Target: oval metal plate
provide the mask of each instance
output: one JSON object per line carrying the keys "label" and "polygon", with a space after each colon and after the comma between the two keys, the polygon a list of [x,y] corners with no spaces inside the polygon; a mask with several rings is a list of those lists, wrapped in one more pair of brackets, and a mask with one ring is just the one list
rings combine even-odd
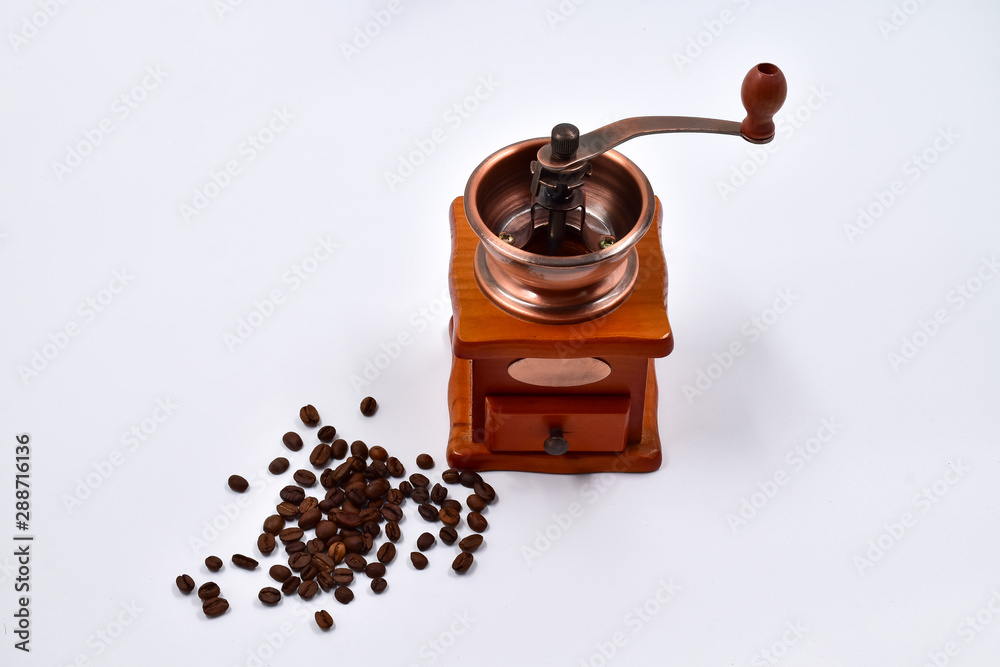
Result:
{"label": "oval metal plate", "polygon": [[586,385],[605,379],[611,372],[610,366],[602,360],[588,357],[559,359],[547,358],[522,358],[511,363],[508,367],[508,373],[515,380],[536,386],[559,387],[566,387]]}

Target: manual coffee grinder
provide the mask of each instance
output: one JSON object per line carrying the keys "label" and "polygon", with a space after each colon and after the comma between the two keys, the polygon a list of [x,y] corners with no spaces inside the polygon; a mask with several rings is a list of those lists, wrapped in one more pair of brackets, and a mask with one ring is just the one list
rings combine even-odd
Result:
{"label": "manual coffee grinder", "polygon": [[670,354],[674,344],[666,310],[667,274],[661,242],[661,209],[648,180],[635,164],[612,148],[637,136],[657,133],[694,132],[736,135],[756,144],[771,142],[776,131],[772,118],[786,98],[784,74],[773,64],[758,64],[745,77],[740,95],[748,116],[741,122],[665,115],[621,120],[582,135],[573,124],[556,124],[549,137],[517,142],[490,155],[473,171],[462,197],[455,198],[450,213],[452,248],[449,281],[454,313],[450,325],[453,359],[448,393],[451,427],[447,453],[448,465],[460,469],[579,473],[604,471],[641,472],[656,470],[661,464],[654,359]]}

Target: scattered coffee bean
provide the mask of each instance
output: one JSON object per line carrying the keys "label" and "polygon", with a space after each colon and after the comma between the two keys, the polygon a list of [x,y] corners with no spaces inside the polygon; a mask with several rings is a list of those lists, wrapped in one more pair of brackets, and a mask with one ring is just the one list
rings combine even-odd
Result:
{"label": "scattered coffee bean", "polygon": [[261,589],[258,595],[258,599],[266,606],[273,606],[279,603],[281,599],[281,593],[278,589],[271,587],[266,587]]}
{"label": "scattered coffee bean", "polygon": [[198,590],[198,597],[203,600],[206,600],[218,597],[221,593],[219,586],[214,582],[209,581],[202,585]]}
{"label": "scattered coffee bean", "polygon": [[459,473],[457,470],[449,468],[442,473],[442,479],[445,483],[450,484],[455,484],[459,482]]}
{"label": "scattered coffee bean", "polygon": [[345,586],[339,586],[334,592],[334,596],[337,601],[345,605],[351,602],[354,598],[354,594],[352,590]]}
{"label": "scattered coffee bean", "polygon": [[297,516],[299,512],[297,503],[283,502],[276,506],[276,510],[279,515],[284,518],[293,518]]}
{"label": "scattered coffee bean", "polygon": [[428,563],[428,559],[420,552],[411,552],[410,557],[412,563],[415,568],[419,570],[422,570],[427,567]]}
{"label": "scattered coffee bean", "polygon": [[438,513],[440,521],[447,526],[454,526],[460,523],[461,517],[460,513],[456,510],[450,507],[442,508]]}
{"label": "scattered coffee bean", "polygon": [[387,503],[382,506],[381,510],[381,516],[387,521],[393,521],[397,522],[404,516],[399,506],[391,503]]}
{"label": "scattered coffee bean", "polygon": [[401,538],[402,534],[397,521],[388,521],[386,525],[385,532],[388,539],[392,542],[398,542]]}
{"label": "scattered coffee bean", "polygon": [[303,551],[291,555],[288,560],[288,565],[293,571],[300,572],[311,563],[312,559],[311,555]]}
{"label": "scattered coffee bean", "polygon": [[478,512],[470,512],[466,519],[469,528],[478,533],[485,531],[488,527],[488,522],[483,515]]}
{"label": "scattered coffee bean", "polygon": [[259,563],[254,559],[241,554],[234,554],[231,559],[234,565],[243,569],[253,570],[258,567]]}
{"label": "scattered coffee bean", "polygon": [[389,481],[383,478],[379,478],[371,481],[365,489],[365,495],[369,501],[373,501],[384,496],[387,493],[391,486]]}
{"label": "scattered coffee bean", "polygon": [[324,572],[320,571],[317,575],[316,580],[322,591],[328,592],[335,587],[335,583],[330,572]]}
{"label": "scattered coffee bean", "polygon": [[282,583],[292,576],[292,573],[290,569],[284,565],[276,564],[269,568],[269,574],[277,583]]}
{"label": "scattered coffee bean", "polygon": [[300,469],[293,474],[293,478],[297,484],[301,485],[302,487],[309,488],[315,485],[316,481],[316,477],[314,473],[308,470]]}
{"label": "scattered coffee bean", "polygon": [[417,456],[416,461],[417,466],[422,469],[427,470],[434,468],[434,462],[433,458],[429,455],[425,453]]}
{"label": "scattered coffee bean", "polygon": [[304,530],[309,530],[315,528],[322,518],[323,514],[316,506],[302,513],[299,518],[298,527]]}
{"label": "scattered coffee bean", "polygon": [[306,494],[303,488],[293,485],[289,485],[282,488],[279,495],[283,501],[299,505],[304,499]]}
{"label": "scattered coffee bean", "polygon": [[373,579],[370,586],[372,591],[377,594],[380,594],[385,591],[387,587],[387,583],[385,579],[381,577]]}
{"label": "scattered coffee bean", "polygon": [[212,618],[220,616],[226,612],[229,608],[229,604],[227,600],[220,597],[216,597],[206,600],[203,604],[202,609],[206,617]]}
{"label": "scattered coffee bean", "polygon": [[409,480],[413,487],[427,487],[429,484],[429,479],[424,475],[420,473],[414,473],[409,476]]}
{"label": "scattered coffee bean", "polygon": [[471,493],[468,497],[466,502],[470,510],[477,512],[481,512],[486,506],[486,502],[479,496]]}
{"label": "scattered coffee bean", "polygon": [[288,459],[283,457],[277,457],[268,465],[268,469],[271,474],[279,475],[287,471],[290,465]]}
{"label": "scattered coffee bean", "polygon": [[222,559],[216,556],[212,555],[205,558],[205,564],[208,569],[213,572],[217,572],[223,567],[223,563]]}
{"label": "scattered coffee bean", "polygon": [[298,595],[305,600],[311,600],[319,591],[319,585],[314,581],[303,581],[299,586],[297,590]]}
{"label": "scattered coffee bean", "polygon": [[368,448],[367,444],[360,440],[358,440],[351,443],[350,450],[352,456],[364,460],[368,458]]}
{"label": "scattered coffee bean", "polygon": [[460,484],[468,488],[473,488],[475,484],[483,480],[479,474],[472,471],[464,471],[460,473],[459,480]]}
{"label": "scattered coffee bean", "polygon": [[402,493],[398,488],[391,488],[386,494],[385,499],[387,504],[393,504],[399,506],[406,500]]}
{"label": "scattered coffee bean", "polygon": [[385,565],[379,562],[374,562],[368,564],[365,568],[365,575],[372,579],[384,577],[386,570]]}
{"label": "scattered coffee bean", "polygon": [[439,532],[439,536],[442,542],[449,546],[454,544],[458,537],[457,531],[451,526],[445,525]]}
{"label": "scattered coffee bean", "polygon": [[459,574],[463,574],[469,571],[473,564],[474,560],[472,553],[467,552],[463,552],[457,555],[452,564],[452,569]]}
{"label": "scattered coffee bean", "polygon": [[176,585],[179,590],[186,595],[191,593],[194,589],[195,583],[192,577],[186,574],[181,574],[176,579]]}
{"label": "scattered coffee bean", "polygon": [[368,396],[361,401],[360,408],[361,413],[366,417],[370,417],[374,415],[378,409],[378,405],[376,401],[373,397]]}
{"label": "scattered coffee bean", "polygon": [[479,534],[475,534],[465,537],[458,543],[461,550],[469,553],[476,551],[482,544],[484,540],[483,536]]}
{"label": "scattered coffee bean", "polygon": [[425,532],[418,537],[417,542],[417,546],[420,551],[425,551],[432,547],[436,542],[434,535],[428,532]]}
{"label": "scattered coffee bean", "polygon": [[416,487],[411,494],[411,498],[417,503],[426,503],[430,500],[430,496],[429,491],[426,487]]}
{"label": "scattered coffee bean", "polygon": [[258,549],[262,555],[266,556],[273,552],[275,545],[275,536],[269,533],[263,533],[258,536],[257,545]]}
{"label": "scattered coffee bean", "polygon": [[329,444],[320,443],[314,447],[309,458],[311,464],[315,467],[320,468],[325,466],[330,459],[332,454],[332,449]]}
{"label": "scattered coffee bean", "polygon": [[408,481],[404,481],[399,484],[399,490],[402,495],[407,498],[411,497],[414,489],[413,485]]}
{"label": "scattered coffee bean", "polygon": [[380,563],[385,564],[389,564],[395,557],[396,553],[396,549],[394,544],[390,542],[386,542],[381,545],[377,553],[377,558]]}
{"label": "scattered coffee bean", "polygon": [[298,576],[291,576],[282,583],[282,592],[286,595],[290,595],[295,593],[302,582]]}
{"label": "scattered coffee bean", "polygon": [[483,499],[488,504],[492,504],[496,498],[496,494],[492,486],[485,482],[482,481],[475,484],[473,488],[476,495]]}
{"label": "scattered coffee bean", "polygon": [[331,425],[325,425],[318,430],[317,435],[321,442],[326,443],[332,442],[336,436],[336,428]]}
{"label": "scattered coffee bean", "polygon": [[435,483],[430,493],[430,497],[431,501],[439,505],[441,505],[447,498],[448,493],[447,488],[440,484]]}
{"label": "scattered coffee bean", "polygon": [[350,569],[359,572],[364,570],[367,564],[367,562],[365,558],[359,554],[355,553],[349,553],[345,558],[344,562]]}
{"label": "scattered coffee bean", "polygon": [[286,528],[279,532],[278,537],[283,543],[288,544],[300,540],[304,536],[304,532],[300,527],[292,527]]}
{"label": "scattered coffee bean", "polygon": [[283,443],[290,451],[300,451],[304,444],[301,436],[294,432],[287,432],[282,438]]}
{"label": "scattered coffee bean", "polygon": [[312,427],[318,425],[320,418],[319,414],[316,408],[310,404],[308,404],[300,409],[300,418],[305,425]]}
{"label": "scattered coffee bean", "polygon": [[395,457],[389,457],[386,461],[387,468],[390,475],[395,478],[399,478],[405,476],[405,468],[401,462]]}
{"label": "scattered coffee bean", "polygon": [[349,448],[347,441],[342,439],[336,439],[331,445],[331,449],[332,457],[337,460],[345,459]]}
{"label": "scattered coffee bean", "polygon": [[439,513],[437,509],[429,504],[425,503],[418,506],[418,512],[422,518],[429,522],[435,522],[439,521]]}
{"label": "scattered coffee bean", "polygon": [[326,610],[320,610],[314,613],[315,622],[320,629],[326,631],[330,630],[334,624],[332,617]]}
{"label": "scattered coffee bean", "polygon": [[374,446],[369,449],[368,456],[374,461],[386,462],[388,455],[387,450],[380,446]]}
{"label": "scattered coffee bean", "polygon": [[300,540],[292,542],[285,545],[285,549],[286,553],[290,556],[295,554],[302,553],[306,552],[306,547],[305,543]]}
{"label": "scattered coffee bean", "polygon": [[351,584],[354,579],[354,574],[352,570],[347,568],[337,568],[333,570],[332,575],[334,582],[339,585],[344,586]]}
{"label": "scattered coffee bean", "polygon": [[333,560],[335,564],[340,564],[346,556],[346,545],[341,541],[335,543],[328,548],[328,554]]}
{"label": "scattered coffee bean", "polygon": [[460,513],[462,510],[462,506],[460,502],[455,499],[450,498],[443,500],[440,504],[442,509],[449,508],[453,509]]}
{"label": "scattered coffee bean", "polygon": [[314,497],[308,496],[299,504],[298,508],[300,515],[313,509],[318,507],[319,501]]}
{"label": "scattered coffee bean", "polygon": [[278,535],[285,526],[285,519],[279,515],[275,514],[276,515],[271,515],[264,521],[262,526],[264,531],[273,535]]}
{"label": "scattered coffee bean", "polygon": [[241,476],[237,475],[231,475],[228,479],[228,484],[231,489],[239,493],[243,493],[249,488],[249,484],[247,480]]}

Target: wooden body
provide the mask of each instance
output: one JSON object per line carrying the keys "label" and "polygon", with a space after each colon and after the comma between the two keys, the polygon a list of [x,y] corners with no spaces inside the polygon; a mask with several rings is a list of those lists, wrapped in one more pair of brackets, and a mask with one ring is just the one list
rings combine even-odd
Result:
{"label": "wooden body", "polygon": [[[473,257],[479,240],[465,219],[463,199],[459,196],[451,207],[452,247],[450,285],[454,313],[450,327],[454,363],[449,383],[450,433],[447,455],[449,466],[460,469],[501,469],[561,473],[577,473],[607,471],[643,472],[657,469],[662,461],[657,426],[657,392],[653,359],[670,354],[673,342],[666,311],[667,276],[660,235],[661,211],[657,200],[654,224],[636,246],[640,270],[634,291],[620,307],[605,316],[592,321],[568,325],[540,324],[521,320],[499,309],[482,294],[474,276]],[[597,357],[612,367],[606,378],[581,386],[535,386],[510,377],[507,366],[522,358],[545,358]],[[544,452],[543,445],[550,428],[562,429],[571,449],[557,457]]]}

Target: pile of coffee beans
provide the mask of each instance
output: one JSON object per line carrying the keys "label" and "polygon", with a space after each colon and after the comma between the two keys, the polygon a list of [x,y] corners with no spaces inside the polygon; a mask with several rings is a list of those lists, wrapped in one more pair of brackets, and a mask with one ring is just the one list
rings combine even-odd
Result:
{"label": "pile of coffee beans", "polygon": [[[475,563],[474,553],[485,542],[481,534],[489,528],[483,511],[497,499],[495,491],[477,472],[446,469],[440,477],[446,485],[460,485],[472,491],[466,500],[466,524],[473,533],[460,537],[463,503],[449,496],[448,488],[417,471],[406,477],[405,465],[381,446],[371,446],[359,440],[348,444],[330,424],[316,430],[317,443],[309,454],[309,462],[319,473],[304,469],[293,471],[291,483],[281,489],[275,513],[264,519],[256,547],[262,556],[270,556],[279,545],[284,549],[286,564],[272,564],[267,573],[276,585],[262,587],[257,597],[264,606],[277,606],[284,596],[297,595],[305,601],[329,592],[337,602],[346,605],[354,599],[353,584],[364,574],[372,591],[379,595],[387,590],[386,569],[396,558],[397,546],[402,539],[403,505],[409,500],[416,504],[419,516],[429,524],[441,524],[437,537],[430,531],[419,534],[409,560],[416,570],[424,570],[430,562],[424,552],[433,551],[438,539],[447,546],[457,545],[458,551],[450,567],[458,574],[468,573]],[[215,582],[206,582],[197,589],[206,617],[224,615],[230,606]],[[298,414],[305,427],[315,428],[322,422],[317,408],[306,404]],[[306,443],[300,434],[288,431],[280,440],[291,453],[301,451]],[[292,467],[288,459],[279,455],[267,466],[271,475],[283,475]],[[242,554],[233,554],[230,561],[237,567],[256,571],[259,561]],[[184,573],[176,578],[177,588],[186,595],[195,590],[196,582]],[[315,612],[316,626],[328,631],[335,623],[326,609]],[[235,492],[244,493],[249,485],[241,475],[233,474],[227,484]],[[429,454],[420,454],[414,461],[420,470],[431,471],[436,464]],[[360,412],[371,417],[378,408],[374,398],[365,397]],[[223,568],[222,558],[209,555],[204,564],[213,573]]]}

